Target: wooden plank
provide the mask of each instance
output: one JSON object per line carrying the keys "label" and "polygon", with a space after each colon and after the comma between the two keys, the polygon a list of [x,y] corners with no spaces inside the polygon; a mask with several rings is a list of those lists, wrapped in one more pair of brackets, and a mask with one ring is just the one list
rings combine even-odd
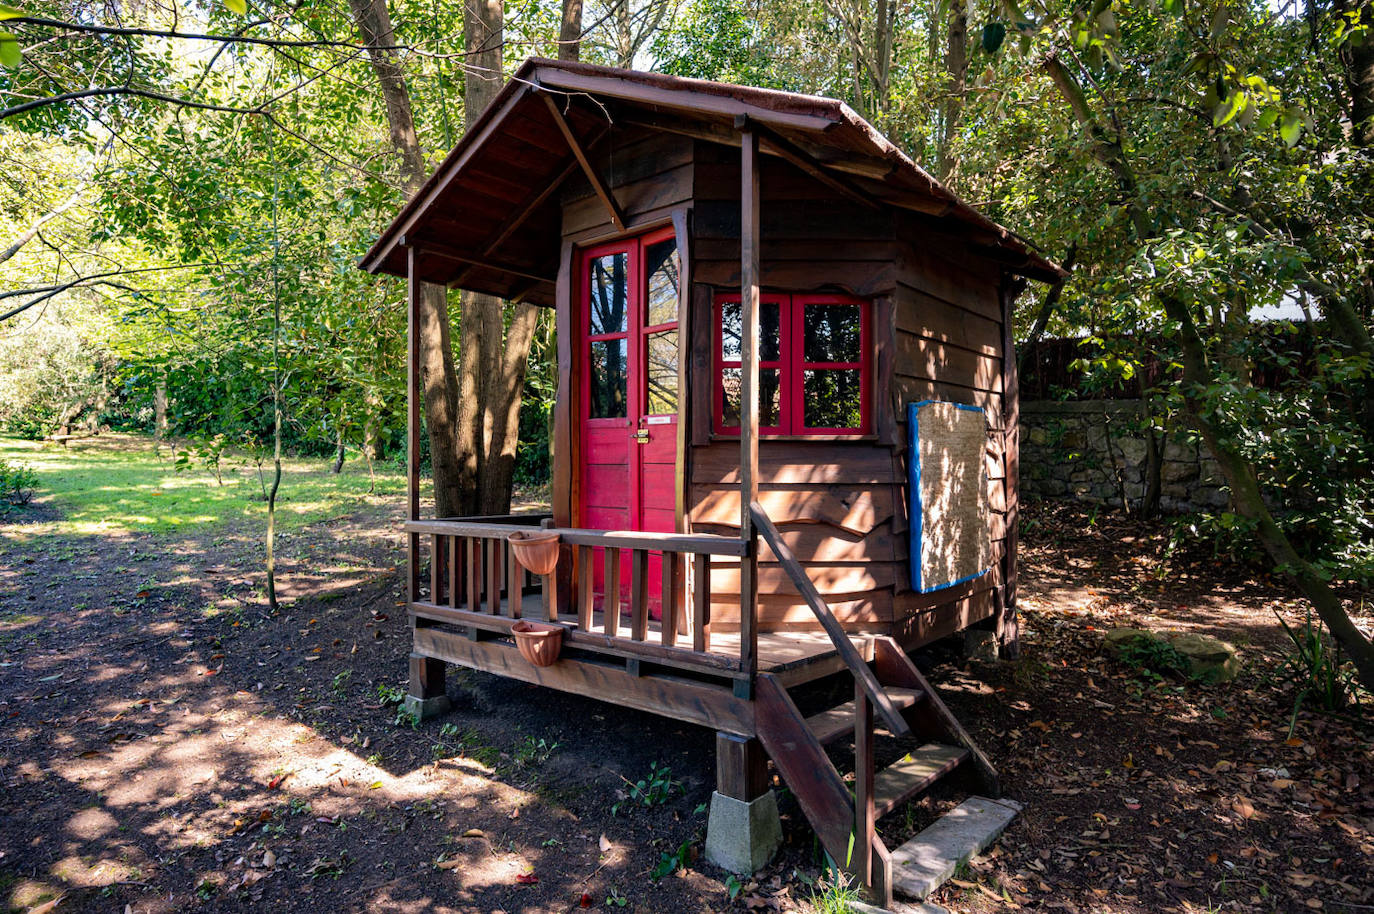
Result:
{"label": "wooden plank", "polygon": [[898,444],[894,405],[891,395],[896,362],[895,340],[896,328],[892,296],[877,297],[873,304],[873,392],[874,430],[880,443],[889,447]]}
{"label": "wooden plank", "polygon": [[[900,562],[906,560],[905,545],[893,531],[891,521],[884,521],[867,534],[860,536],[825,524],[807,523],[801,524],[779,523],[775,521],[784,540],[798,558],[805,563],[856,562]],[[776,557],[766,543],[761,543],[758,559],[763,564],[776,562]],[[711,525],[703,525],[706,531],[717,532]],[[720,532],[726,532],[728,527],[718,527]]]}
{"label": "wooden plank", "polygon": [[708,401],[695,401],[691,395],[691,348],[695,341],[690,297],[693,256],[690,228],[690,209],[686,206],[673,211],[674,236],[679,255],[678,304],[678,368],[677,389],[680,393],[678,405],[679,413],[676,425],[674,491],[674,531],[683,533],[687,528],[687,499],[688,481],[691,477],[691,455],[688,448],[688,432],[696,412],[709,412]]}
{"label": "wooden plank", "polygon": [[[690,362],[691,368],[688,388],[691,393],[690,423],[691,427],[691,443],[695,446],[710,445],[714,381],[713,377],[714,317],[712,310],[712,292],[709,287],[693,282],[691,299],[690,338]],[[731,446],[729,458],[733,467],[738,467],[738,452]],[[692,457],[692,478],[699,473],[697,452]]]}
{"label": "wooden plank", "polygon": [[543,98],[556,126],[568,145],[598,197],[607,210],[611,220],[618,230],[625,231],[625,221],[619,205],[597,171],[588,159],[585,151],[551,95],[543,94]]}
{"label": "wooden plank", "polygon": [[[894,475],[890,448],[866,441],[844,442],[822,442],[761,440],[759,446],[758,480],[760,487],[779,485],[818,485],[847,484],[866,486],[905,481],[904,474]],[[714,483],[732,486],[739,484],[739,455],[733,439],[722,439],[694,449],[692,481],[699,486]]]}
{"label": "wooden plank", "polygon": [[[812,588],[825,597],[865,593],[870,591],[893,587],[897,578],[905,572],[896,561],[884,562],[825,563],[817,562],[798,563],[808,576]],[[801,587],[797,584],[783,559],[774,551],[775,563],[758,564],[756,578],[760,591],[770,595],[805,595]],[[712,585],[715,596],[739,594],[740,578],[739,564],[716,563],[713,569]]]}
{"label": "wooden plank", "polygon": [[443,552],[442,539],[440,535],[434,534],[431,540],[430,554],[431,558],[430,565],[430,599],[435,602],[441,602],[441,592],[442,558]]}
{"label": "wooden plank", "polygon": [[476,613],[480,613],[481,607],[479,599],[480,591],[480,565],[479,561],[480,551],[477,539],[469,536],[466,540],[466,546],[467,610]]}
{"label": "wooden plank", "polygon": [[994,590],[989,589],[980,591],[965,598],[943,603],[931,610],[905,615],[898,610],[892,626],[892,635],[903,645],[910,649],[923,645],[958,632],[992,616],[995,610]]}
{"label": "wooden plank", "polygon": [[693,616],[692,633],[694,650],[703,652],[711,650],[711,626],[710,561],[702,556],[692,558],[693,576],[692,609]]}
{"label": "wooden plank", "polygon": [[500,615],[500,592],[502,576],[501,553],[503,541],[498,539],[487,539],[484,544],[484,560],[486,575],[486,594],[487,610],[492,616]]}
{"label": "wooden plank", "polygon": [[603,581],[603,623],[605,634],[612,636],[617,636],[619,629],[620,605],[620,565],[621,553],[619,548],[605,548],[605,571]]}
{"label": "wooden plank", "polygon": [[577,335],[572,297],[574,247],[570,242],[564,241],[561,247],[556,294],[557,389],[554,410],[554,447],[551,492],[551,506],[555,523],[562,528],[572,525],[578,475],[575,471],[579,457],[577,436],[573,435],[573,416],[580,403],[577,387],[573,382],[572,371],[574,344]]}
{"label": "wooden plank", "polygon": [[510,549],[507,542],[507,573],[506,594],[507,616],[513,619],[519,619],[522,613],[523,595],[523,568]]}
{"label": "wooden plank", "polygon": [[552,270],[547,273],[537,272],[538,266],[500,262],[490,257],[477,257],[442,241],[426,237],[421,238],[406,236],[401,241],[411,250],[419,249],[427,254],[458,263],[497,271],[525,279],[543,283],[556,283],[556,274]]}
{"label": "wooden plank", "polygon": [[1018,368],[1014,344],[1012,312],[1015,300],[1024,286],[1024,281],[1004,277],[1002,296],[1003,324],[1003,367],[1004,429],[1002,454],[1005,467],[1005,540],[1003,562],[1004,585],[1002,595],[1001,617],[998,621],[999,640],[1009,660],[1020,656],[1017,581],[1019,522],[1019,389]]}
{"label": "wooden plank", "polygon": [[895,299],[895,325],[897,329],[959,347],[972,352],[1000,357],[1001,351],[1002,322],[946,302],[917,290],[901,287]]}
{"label": "wooden plank", "polygon": [[[776,523],[811,523],[826,524],[855,535],[863,536],[894,515],[894,498],[890,488],[861,489],[857,486],[790,486],[785,488],[773,487],[757,492],[756,499]],[[692,492],[693,508],[690,515],[694,524],[714,524],[728,527],[735,525],[740,496],[736,489],[705,489],[694,486]]]}
{"label": "wooden plank", "polygon": [[448,563],[448,604],[457,609],[461,604],[461,583],[462,579],[459,543],[459,537],[450,536],[446,537]]}
{"label": "wooden plank", "polygon": [[[815,288],[823,285],[837,287],[859,297],[870,297],[878,294],[894,292],[897,284],[897,274],[891,262],[858,261],[852,262],[830,260],[818,261],[781,261],[761,260],[759,278],[763,286],[785,288]],[[697,282],[725,288],[742,284],[742,274],[733,261],[718,261],[699,258],[694,276]]]}
{"label": "wooden plank", "polygon": [[760,674],[757,679],[755,723],[759,739],[793,793],[807,818],[811,822],[824,849],[838,862],[848,859],[854,811],[849,789],[820,745],[811,736],[800,713],[779,681],[771,674]]}
{"label": "wooden plank", "polygon": [[728,689],[707,684],[650,676],[634,677],[617,668],[588,662],[565,660],[548,667],[538,667],[526,662],[512,645],[496,642],[471,642],[449,632],[427,628],[416,630],[416,649],[425,655],[451,663],[602,700],[612,695],[615,705],[633,708],[747,737],[754,735],[754,710],[750,702],[734,698]]}
{"label": "wooden plank", "polygon": [[562,229],[565,237],[575,237],[580,233],[603,227],[618,234],[637,229],[635,218],[647,213],[668,209],[667,218],[670,223],[672,209],[691,203],[692,167],[689,163],[637,181],[615,187],[614,195],[628,224],[625,230],[618,229],[607,217],[605,208],[597,197],[565,204],[562,213]]}
{"label": "wooden plank", "polygon": [[784,543],[762,507],[756,501],[750,504],[750,513],[759,533],[770,545],[833,643],[837,652],[873,704],[874,709],[896,736],[908,735],[910,729],[891,699],[886,695],[875,677],[842,629],[804,570]]}
{"label": "wooden plank", "polygon": [[970,352],[898,330],[896,335],[895,356],[895,370],[897,374],[951,383],[978,390],[1002,394],[1002,359]]}
{"label": "wooden plank", "polygon": [[[806,722],[814,737],[824,746],[846,735],[853,736],[856,711],[856,699],[833,708],[808,717]],[[905,710],[924,698],[924,692],[918,689],[903,689],[884,685],[885,690],[899,708]]]}
{"label": "wooden plank", "polygon": [[852,863],[853,870],[865,885],[871,882],[871,851],[877,814],[875,797],[874,726],[873,708],[862,685],[856,681],[855,688],[853,727],[855,750],[855,774],[854,853]]}
{"label": "wooden plank", "polygon": [[592,627],[593,607],[594,552],[591,546],[579,546],[576,551],[576,568],[577,584],[576,607],[579,623],[579,630],[590,631]]}
{"label": "wooden plank", "polygon": [[674,646],[678,635],[679,619],[678,568],[682,560],[680,554],[664,553],[661,560],[662,579],[660,588],[661,604],[661,642],[667,646]]}
{"label": "wooden plank", "polygon": [[[681,534],[644,531],[598,530],[576,528],[554,527],[560,535],[561,542],[574,546],[583,546],[628,548],[736,556],[744,555],[745,549],[738,537],[702,534]],[[408,532],[433,533],[490,539],[505,539],[511,533],[529,530],[527,525],[472,523],[462,520],[424,520],[405,523],[402,528]]]}
{"label": "wooden plank", "polygon": [[903,803],[928,789],[938,780],[952,771],[971,754],[962,747],[930,743],[912,751],[877,775],[874,786],[874,803],[876,816],[881,817],[891,812]]}
{"label": "wooden plank", "polygon": [[648,554],[646,550],[634,549],[631,552],[631,581],[630,598],[631,620],[631,638],[636,641],[644,641],[648,628],[648,607],[647,570]]}

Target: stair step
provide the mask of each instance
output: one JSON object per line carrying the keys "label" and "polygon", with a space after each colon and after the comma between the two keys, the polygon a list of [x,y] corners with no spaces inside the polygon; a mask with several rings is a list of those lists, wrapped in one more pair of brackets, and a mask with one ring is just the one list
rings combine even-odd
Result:
{"label": "stair step", "polygon": [[954,875],[958,866],[989,846],[1022,809],[1020,804],[1010,800],[994,800],[977,796],[971,797],[894,851],[891,856],[894,889],[897,894],[921,901]]}
{"label": "stair step", "polygon": [[[806,724],[818,741],[823,745],[829,744],[847,733],[852,734],[854,728],[855,702],[851,701],[812,716],[806,719]],[[884,689],[898,710],[904,710],[917,704],[925,695],[921,690],[890,687]]]}
{"label": "stair step", "polygon": [[911,798],[927,789],[938,779],[955,768],[969,756],[969,751],[961,747],[931,743],[915,750],[885,769],[877,773],[874,780],[874,796],[875,816],[880,818]]}

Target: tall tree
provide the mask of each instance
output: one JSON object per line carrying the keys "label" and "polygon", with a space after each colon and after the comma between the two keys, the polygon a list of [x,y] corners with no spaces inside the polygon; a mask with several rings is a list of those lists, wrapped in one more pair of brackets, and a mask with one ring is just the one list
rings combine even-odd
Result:
{"label": "tall tree", "polygon": [[[500,514],[509,512],[519,430],[519,416],[528,354],[538,315],[536,307],[523,301],[512,306],[507,330],[505,305],[499,297],[468,292],[463,298],[461,328],[461,375],[459,381],[458,443],[464,481],[471,480],[462,503],[466,514]],[[470,130],[500,91],[503,81],[504,10],[501,0],[466,0],[464,18],[466,54],[465,101],[466,128]]]}
{"label": "tall tree", "polygon": [[558,60],[578,61],[580,54],[580,46],[583,24],[583,0],[563,0],[558,52]]}
{"label": "tall tree", "polygon": [[[473,464],[462,457],[466,437],[459,407],[459,380],[453,358],[446,288],[426,283],[422,288],[418,341],[433,478],[436,516],[451,517],[469,513],[476,480]],[[427,167],[414,122],[410,94],[402,68],[386,0],[348,0],[356,26],[365,44],[384,99],[391,142],[400,159],[402,184],[408,197],[414,197],[425,180]]]}

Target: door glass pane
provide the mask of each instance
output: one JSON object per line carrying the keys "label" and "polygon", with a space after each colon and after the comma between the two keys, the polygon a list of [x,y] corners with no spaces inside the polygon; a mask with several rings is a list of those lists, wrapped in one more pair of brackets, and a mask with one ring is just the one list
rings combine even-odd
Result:
{"label": "door glass pane", "polygon": [[646,308],[647,312],[646,326],[655,326],[676,321],[679,299],[680,260],[675,239],[670,238],[646,247],[646,265],[648,276]]}
{"label": "door glass pane", "polygon": [[678,410],[678,375],[679,353],[677,328],[650,334],[646,339],[647,360],[647,413],[653,415],[676,414]]}
{"label": "door glass pane", "polygon": [[861,314],[858,306],[841,304],[805,305],[803,312],[804,360],[811,363],[820,362],[859,362],[861,358]]}
{"label": "door glass pane", "polygon": [[590,389],[589,418],[621,418],[627,415],[626,341],[622,338],[590,342]]}
{"label": "door glass pane", "polygon": [[588,331],[589,336],[625,332],[627,328],[628,266],[628,254],[619,252],[592,259],[590,274],[590,301]]}
{"label": "door glass pane", "polygon": [[804,372],[804,425],[808,428],[856,429],[861,427],[861,372],[857,369],[840,369],[836,370],[808,370]]}
{"label": "door glass pane", "polygon": [[[780,424],[781,369],[765,369],[760,369],[759,420],[760,427],[777,428]],[[725,368],[722,375],[723,414],[721,423],[726,427],[738,427],[740,423],[742,372],[741,368]]]}
{"label": "door glass pane", "polygon": [[[729,361],[742,360],[742,308],[740,302],[726,302],[721,305],[722,335],[722,359]],[[762,302],[760,308],[760,351],[759,358],[761,362],[777,362],[780,356],[779,333],[780,311],[778,302]]]}

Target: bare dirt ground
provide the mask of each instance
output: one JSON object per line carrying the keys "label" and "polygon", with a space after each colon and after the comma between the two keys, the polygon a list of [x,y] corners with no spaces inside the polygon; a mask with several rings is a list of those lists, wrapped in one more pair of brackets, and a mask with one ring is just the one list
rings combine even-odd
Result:
{"label": "bare dirt ground", "polygon": [[[450,672],[454,712],[413,728],[397,718],[393,691],[404,687],[408,637],[401,597],[400,498],[362,502],[348,517],[299,529],[280,544],[283,612],[266,611],[257,528],[249,522],[200,533],[196,524],[161,534],[43,534],[64,509],[50,499],[0,521],[0,900],[12,910],[119,912],[280,910],[448,912],[805,910],[822,862],[800,812],[784,797],[786,848],[771,867],[740,882],[697,858],[713,779],[712,733],[669,721],[484,675]],[[1374,759],[1369,721],[1302,713],[1289,739],[1292,692],[1270,680],[1286,645],[1271,606],[1298,622],[1299,604],[1273,583],[1199,557],[1175,556],[1162,574],[1160,530],[1063,509],[1031,508],[1023,537],[1024,658],[1018,663],[968,663],[947,645],[923,653],[919,660],[999,768],[1008,794],[1027,806],[995,851],[969,866],[937,899],[957,911],[1060,910],[1082,912],[1374,910]],[[1119,625],[1204,631],[1239,642],[1248,668],[1237,682],[1219,687],[1150,677],[1101,654],[1101,631]],[[665,800],[648,808],[626,801],[626,782],[649,777],[653,765],[670,770]],[[939,794],[891,818],[887,829],[918,825],[951,800]],[[666,853],[687,866],[654,879]]]}

